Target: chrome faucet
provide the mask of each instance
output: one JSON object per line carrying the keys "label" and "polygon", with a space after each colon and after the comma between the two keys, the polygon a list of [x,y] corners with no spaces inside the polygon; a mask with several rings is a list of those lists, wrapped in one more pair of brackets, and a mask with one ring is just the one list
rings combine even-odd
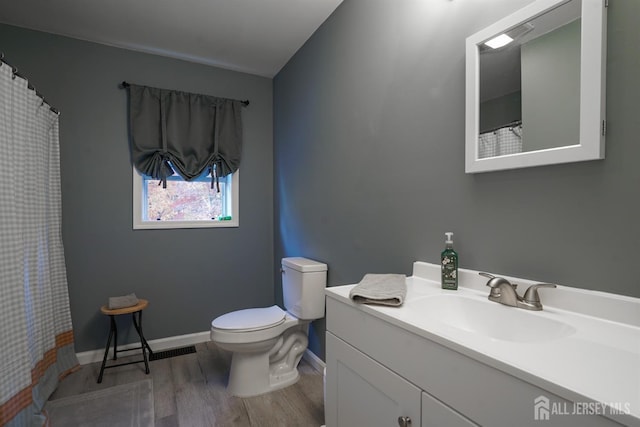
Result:
{"label": "chrome faucet", "polygon": [[488,299],[492,301],[506,305],[535,311],[539,311],[543,309],[538,292],[538,288],[556,288],[556,284],[538,284],[530,286],[525,292],[522,298],[517,292],[517,284],[513,284],[504,278],[494,276],[488,273],[480,272],[479,274],[490,279],[487,284],[491,289]]}

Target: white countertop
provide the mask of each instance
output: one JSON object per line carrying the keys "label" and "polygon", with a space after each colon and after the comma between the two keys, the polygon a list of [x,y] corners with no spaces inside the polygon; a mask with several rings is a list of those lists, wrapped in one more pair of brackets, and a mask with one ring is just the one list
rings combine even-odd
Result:
{"label": "white countertop", "polygon": [[[502,310],[522,310],[524,315],[545,318],[562,322],[576,329],[571,335],[546,341],[529,342],[500,340],[450,326],[405,307],[418,299],[434,295],[458,295],[462,297],[487,301],[488,288],[479,287],[478,283],[486,283],[486,279],[475,279],[477,273],[465,269],[460,276],[461,285],[457,291],[443,290],[435,276],[441,267],[423,263],[415,263],[414,276],[407,278],[407,296],[403,307],[354,304],[348,296],[353,284],[326,289],[327,296],[348,304],[413,333],[448,347],[463,354],[550,391],[572,402],[600,402],[623,413],[618,416],[606,416],[624,422],[630,416],[640,423],[640,325],[640,299],[560,286],[557,297],[550,297],[556,289],[540,292],[544,311],[532,312],[491,302],[495,307],[495,316],[508,315]],[[577,312],[562,307],[564,301],[571,301],[568,305],[576,304],[575,300],[587,305],[594,305],[593,309],[585,307]],[[602,318],[585,313],[600,312],[607,306]],[[520,284],[531,282],[519,279]],[[469,286],[461,286],[466,281]]]}

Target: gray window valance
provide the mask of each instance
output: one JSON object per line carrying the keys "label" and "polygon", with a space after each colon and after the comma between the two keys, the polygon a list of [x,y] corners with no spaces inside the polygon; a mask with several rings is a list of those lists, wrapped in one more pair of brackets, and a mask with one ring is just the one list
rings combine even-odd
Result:
{"label": "gray window valance", "polygon": [[236,171],[240,165],[242,144],[242,122],[241,117],[242,101],[143,86],[129,84],[129,100],[131,155],[134,166],[141,173],[159,180],[166,186],[166,178],[175,172],[188,182],[198,177],[206,170],[210,170],[213,178],[223,177]]}

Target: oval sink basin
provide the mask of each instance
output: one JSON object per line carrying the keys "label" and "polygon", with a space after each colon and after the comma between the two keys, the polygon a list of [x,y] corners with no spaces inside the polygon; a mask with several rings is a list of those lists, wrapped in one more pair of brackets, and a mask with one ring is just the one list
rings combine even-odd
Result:
{"label": "oval sink basin", "polygon": [[553,340],[571,335],[577,332],[575,328],[565,323],[537,315],[533,312],[518,308],[505,306],[498,303],[471,298],[459,295],[433,295],[406,302],[408,309],[417,311],[417,315],[430,321],[436,321],[464,331],[482,335],[499,340],[518,342],[536,342]]}

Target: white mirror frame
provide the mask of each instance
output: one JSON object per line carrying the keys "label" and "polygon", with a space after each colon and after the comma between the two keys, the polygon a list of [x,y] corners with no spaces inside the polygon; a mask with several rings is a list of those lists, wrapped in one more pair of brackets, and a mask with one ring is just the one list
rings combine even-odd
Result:
{"label": "white mirror frame", "polygon": [[576,145],[572,145],[495,157],[478,158],[479,116],[479,44],[514,27],[554,9],[570,0],[538,0],[478,32],[466,39],[466,90],[465,173],[474,173],[590,160],[603,159],[605,152],[605,133],[606,129],[605,114],[606,29],[606,11],[605,0],[582,0],[581,26],[580,103],[580,138]]}

